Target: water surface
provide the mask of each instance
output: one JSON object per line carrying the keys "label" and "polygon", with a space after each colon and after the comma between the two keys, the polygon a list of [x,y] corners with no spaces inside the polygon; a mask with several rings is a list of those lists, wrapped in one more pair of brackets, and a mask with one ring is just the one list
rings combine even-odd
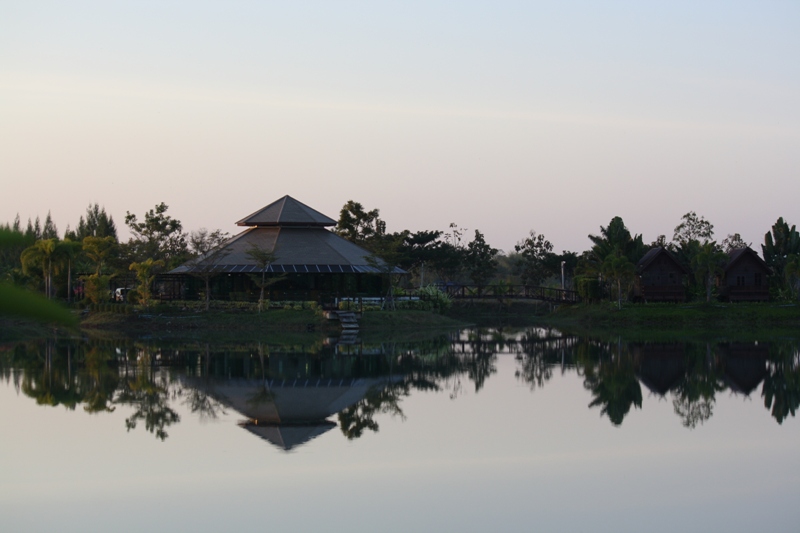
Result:
{"label": "water surface", "polygon": [[486,531],[795,531],[800,514],[794,501],[800,487],[800,428],[794,415],[800,401],[800,347],[797,340],[630,342],[621,337],[583,338],[543,329],[509,330],[467,330],[416,342],[337,344],[336,340],[313,337],[294,345],[257,341],[226,343],[52,339],[2,347],[0,394],[0,522],[4,531],[179,530]]}

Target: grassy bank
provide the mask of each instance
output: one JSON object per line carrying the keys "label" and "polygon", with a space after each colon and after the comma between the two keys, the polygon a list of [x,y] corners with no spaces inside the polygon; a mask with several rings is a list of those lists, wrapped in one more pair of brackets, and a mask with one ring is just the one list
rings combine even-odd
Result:
{"label": "grassy bank", "polygon": [[[315,333],[326,335],[338,335],[341,329],[338,321],[327,320],[319,311],[307,309],[288,309],[269,310],[260,314],[255,312],[235,310],[214,310],[207,312],[194,312],[175,309],[159,309],[158,312],[119,313],[95,312],[87,314],[81,322],[81,329],[95,336],[110,332],[132,336],[155,335],[162,337],[173,337],[184,336],[216,338],[230,338],[243,335],[249,336],[266,334]],[[411,332],[421,330],[453,328],[462,327],[466,324],[445,316],[419,311],[365,311],[360,321],[361,333]]]}

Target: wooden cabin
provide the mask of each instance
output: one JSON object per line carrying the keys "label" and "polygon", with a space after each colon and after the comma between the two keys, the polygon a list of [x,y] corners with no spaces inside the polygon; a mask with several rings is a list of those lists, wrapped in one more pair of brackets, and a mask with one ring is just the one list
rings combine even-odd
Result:
{"label": "wooden cabin", "polygon": [[665,247],[657,246],[648,251],[637,264],[637,278],[636,297],[646,302],[653,302],[666,301],[681,302],[686,300],[685,279],[690,273]]}
{"label": "wooden cabin", "polygon": [[[321,301],[343,296],[382,296],[385,291],[385,269],[382,262],[366,250],[332,232],[328,228],[337,224],[334,220],[289,196],[285,196],[235,223],[247,228],[223,244],[225,253],[214,261],[214,271],[219,273],[211,280],[213,299],[223,299],[253,301],[258,298],[259,289],[251,277],[261,273],[261,269],[248,252],[254,248],[274,253],[276,257],[266,270],[266,276],[281,276],[281,281],[270,287],[268,298],[272,300],[310,300]],[[200,257],[189,261],[168,273],[173,279],[180,279],[180,294],[187,299],[199,298],[199,291],[204,290],[204,282],[192,276],[200,267],[209,269]],[[400,268],[393,268],[392,274],[405,274]]]}
{"label": "wooden cabin", "polygon": [[742,301],[768,301],[770,297],[768,280],[771,270],[752,248],[747,247],[734,250],[729,253],[729,260],[725,267],[720,290],[721,299],[733,302]]}

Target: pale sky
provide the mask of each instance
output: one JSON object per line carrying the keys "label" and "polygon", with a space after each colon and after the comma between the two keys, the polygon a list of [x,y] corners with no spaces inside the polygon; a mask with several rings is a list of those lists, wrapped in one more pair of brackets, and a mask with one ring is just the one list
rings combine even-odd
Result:
{"label": "pale sky", "polygon": [[188,231],[204,227],[236,233],[235,221],[287,193],[335,219],[347,199],[378,209],[390,230],[446,229],[451,221],[469,230],[480,229],[491,245],[508,251],[532,229],[545,234],[558,251],[588,249],[588,237],[617,214],[648,242],[671,231],[690,209],[713,222],[718,240],[738,231],[759,250],[765,233],[780,215],[800,226],[800,2],[781,2],[215,2],[36,2],[3,0],[0,11],[0,222],[52,214],[60,231],[75,225],[89,203],[98,202],[113,216],[125,239],[124,212],[141,214],[163,200]]}

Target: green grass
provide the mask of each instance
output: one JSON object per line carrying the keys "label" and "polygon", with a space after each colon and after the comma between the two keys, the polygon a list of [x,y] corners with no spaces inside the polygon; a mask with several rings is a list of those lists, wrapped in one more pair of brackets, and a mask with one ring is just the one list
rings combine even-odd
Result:
{"label": "green grass", "polygon": [[[86,333],[94,337],[114,335],[131,337],[154,336],[161,338],[175,338],[188,337],[218,341],[228,339],[278,337],[294,338],[298,336],[305,337],[306,333],[318,336],[338,336],[341,330],[339,322],[326,320],[321,313],[309,309],[301,310],[274,309],[259,313],[242,310],[216,310],[202,312],[161,307],[158,313],[143,311],[131,314],[92,312],[83,318],[81,326]],[[445,316],[419,311],[368,311],[360,320],[360,334],[368,333],[378,335],[394,332],[416,332],[422,330],[451,329],[468,325]]]}

